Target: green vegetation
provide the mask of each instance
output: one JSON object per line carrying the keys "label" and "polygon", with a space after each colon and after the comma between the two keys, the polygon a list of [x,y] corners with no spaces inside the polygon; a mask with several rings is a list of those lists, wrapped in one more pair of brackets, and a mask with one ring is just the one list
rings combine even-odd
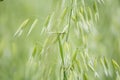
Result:
{"label": "green vegetation", "polygon": [[120,57],[120,37],[119,39],[120,33],[120,0],[18,0],[20,1],[14,0],[1,0],[0,3],[0,80],[120,80],[120,61],[119,63]]}

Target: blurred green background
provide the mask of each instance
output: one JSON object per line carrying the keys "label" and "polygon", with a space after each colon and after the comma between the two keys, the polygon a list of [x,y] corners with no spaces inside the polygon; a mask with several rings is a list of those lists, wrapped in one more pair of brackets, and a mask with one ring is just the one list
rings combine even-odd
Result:
{"label": "blurred green background", "polygon": [[[0,3],[0,80],[30,80],[29,78],[27,79],[24,78],[24,73],[23,75],[25,65],[29,57],[29,53],[31,52],[34,45],[37,42],[41,44],[44,40],[44,36],[40,36],[41,30],[43,26],[45,20],[48,15],[52,13],[55,9],[57,5],[57,3],[61,0],[5,0],[1,2]],[[99,14],[100,17],[97,23],[95,23],[96,27],[95,27],[97,31],[95,35],[97,36],[93,37],[92,37],[88,40],[89,44],[88,46],[90,50],[89,50],[90,55],[97,56],[105,56],[109,59],[113,59],[117,61],[120,66],[120,0],[104,0],[104,4],[100,5],[101,4],[98,4]],[[16,31],[24,20],[28,19],[29,17],[31,21],[32,22],[29,22],[27,26],[26,31],[20,38],[14,38],[13,36]],[[32,31],[30,35],[26,40],[25,38],[26,34],[29,29],[29,27],[36,18],[38,19],[37,25],[35,27]],[[13,74],[13,71],[17,71],[16,72],[14,75],[14,79],[12,78],[11,78]],[[89,2],[89,0],[85,0],[85,2],[89,4],[91,7],[91,5]]]}
{"label": "blurred green background", "polygon": [[[52,10],[53,0],[5,0],[1,2],[0,3],[0,80],[24,80],[24,70],[26,62],[28,59],[28,55],[30,52],[31,48],[33,48],[35,42],[39,39],[40,39],[40,34],[41,28],[45,19],[47,16]],[[22,36],[24,37],[17,38],[17,39],[13,37],[14,34],[24,20],[28,19],[29,17],[31,20],[31,21],[37,18],[39,20],[33,31],[31,36],[30,36],[28,40],[25,40],[25,36],[23,34]],[[31,24],[31,23],[32,22],[28,23]],[[29,24],[28,27],[30,26]],[[29,78],[28,80],[30,80]],[[28,32],[28,29],[27,30]]]}

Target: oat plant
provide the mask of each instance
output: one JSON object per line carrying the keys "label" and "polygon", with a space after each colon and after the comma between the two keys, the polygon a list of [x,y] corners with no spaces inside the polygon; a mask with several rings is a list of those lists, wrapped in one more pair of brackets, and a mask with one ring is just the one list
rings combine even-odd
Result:
{"label": "oat plant", "polygon": [[[0,80],[120,80],[120,66],[118,60],[120,59],[115,59],[112,53],[115,49],[117,54],[118,52],[119,54],[120,43],[119,36],[118,38],[119,33],[115,33],[114,30],[116,31],[118,27],[110,27],[114,29],[112,31],[111,29],[104,27],[109,25],[106,23],[103,28],[103,23],[107,18],[109,24],[109,18],[106,11],[104,14],[103,11],[105,11],[109,8],[105,6],[110,6],[110,3],[106,3],[108,2],[104,0],[59,0],[57,1],[53,0],[53,4],[55,4],[55,6],[53,5],[54,8],[48,15],[41,24],[39,24],[40,20],[38,17],[30,18],[29,17],[23,20],[19,26],[18,24],[18,30],[15,26],[16,31],[13,35],[13,36],[9,38],[3,37],[5,38],[0,40]],[[112,41],[113,43],[114,41],[116,47],[114,49],[110,47]],[[114,20],[110,23],[113,24],[118,23]],[[33,34],[36,28],[37,28],[36,33],[37,33],[38,30],[38,34]],[[114,39],[111,39],[110,36],[111,34]],[[35,39],[33,38],[37,35],[39,35]],[[110,39],[111,40],[106,40],[106,38]],[[111,49],[110,52],[107,48]],[[110,55],[113,56],[113,57],[109,57]],[[103,33],[101,33],[102,31],[103,29]],[[118,24],[115,25],[118,26]],[[105,7],[104,9],[102,8]],[[108,54],[109,51],[109,56]],[[106,19],[105,18],[106,15]]]}

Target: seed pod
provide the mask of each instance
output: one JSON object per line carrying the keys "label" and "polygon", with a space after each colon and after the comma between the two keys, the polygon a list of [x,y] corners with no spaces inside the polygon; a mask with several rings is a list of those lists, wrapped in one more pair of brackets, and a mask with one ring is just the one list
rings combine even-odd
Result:
{"label": "seed pod", "polygon": [[61,19],[63,19],[67,13],[67,9],[66,7],[61,15]]}
{"label": "seed pod", "polygon": [[36,44],[33,50],[32,55],[34,58],[37,52],[37,48]]}
{"label": "seed pod", "polygon": [[36,24],[38,21],[38,19],[35,19],[32,25],[31,26],[31,27],[28,32],[27,34],[27,38],[28,37],[33,29],[36,25]]}
{"label": "seed pod", "polygon": [[104,63],[106,68],[108,69],[108,64],[106,58],[104,56]]}
{"label": "seed pod", "polygon": [[90,7],[88,7],[88,20],[91,20],[92,18],[92,11]]}
{"label": "seed pod", "polygon": [[24,21],[23,22],[17,30],[14,35],[15,38],[18,34],[19,37],[23,32],[24,27],[25,28],[29,21],[29,19],[27,19]]}
{"label": "seed pod", "polygon": [[88,80],[87,75],[85,72],[83,75],[83,80]]}
{"label": "seed pod", "polygon": [[48,15],[46,20],[44,24],[45,27],[47,27],[50,21],[51,16],[49,15]]}
{"label": "seed pod", "polygon": [[112,64],[115,69],[120,69],[120,67],[116,61],[112,59]]}
{"label": "seed pod", "polygon": [[96,13],[98,9],[97,7],[97,3],[95,2],[94,1],[93,8],[93,9],[95,12]]}

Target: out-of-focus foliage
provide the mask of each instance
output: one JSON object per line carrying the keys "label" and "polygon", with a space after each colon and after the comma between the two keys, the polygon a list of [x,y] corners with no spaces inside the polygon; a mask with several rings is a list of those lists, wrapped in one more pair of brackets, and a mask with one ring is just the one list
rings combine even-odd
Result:
{"label": "out-of-focus foliage", "polygon": [[0,2],[0,80],[102,80],[120,80],[120,40],[120,0],[5,0]]}

